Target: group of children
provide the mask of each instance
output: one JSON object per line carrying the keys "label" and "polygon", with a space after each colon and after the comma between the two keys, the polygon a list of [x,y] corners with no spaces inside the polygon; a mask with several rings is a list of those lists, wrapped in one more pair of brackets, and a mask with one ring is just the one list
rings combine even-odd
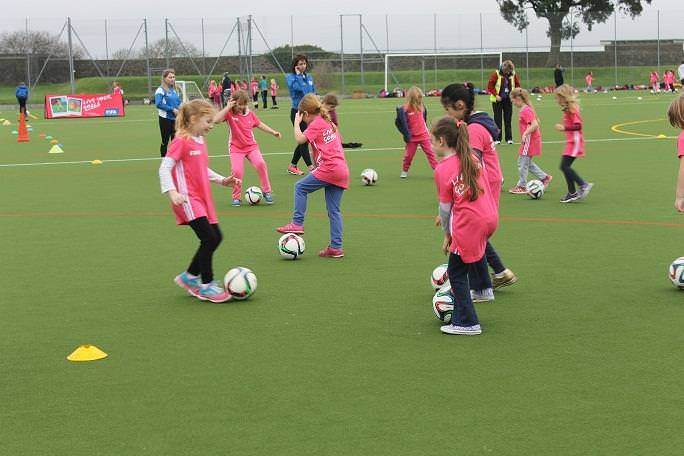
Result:
{"label": "group of children", "polygon": [[[241,91],[247,93],[251,93],[251,98],[254,105],[254,109],[259,109],[259,94],[261,94],[263,109],[268,109],[268,97],[269,89],[272,103],[271,109],[278,109],[277,100],[279,86],[274,78],[268,81],[264,74],[259,81],[255,75],[249,85],[246,80],[238,81],[240,80],[231,81],[230,90],[231,94]],[[223,108],[222,99],[222,86],[215,81],[217,80],[210,80],[208,88],[208,97],[218,109]]]}
{"label": "group of children", "polygon": [[[670,70],[666,70],[663,74],[662,79],[662,87],[664,91],[669,92],[676,92],[675,83],[676,79],[674,71]],[[661,85],[659,76],[658,71],[654,70],[650,72],[649,79],[649,85],[652,93],[657,93],[661,91]]]}

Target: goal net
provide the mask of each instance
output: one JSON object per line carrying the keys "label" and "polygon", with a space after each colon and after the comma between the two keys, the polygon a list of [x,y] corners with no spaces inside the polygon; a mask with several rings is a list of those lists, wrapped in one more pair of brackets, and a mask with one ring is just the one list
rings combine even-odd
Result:
{"label": "goal net", "polygon": [[184,103],[196,99],[204,99],[203,93],[200,90],[197,84],[193,81],[176,81],[176,89],[178,90],[182,103]]}
{"label": "goal net", "polygon": [[384,65],[384,89],[391,94],[398,89],[404,91],[411,86],[418,86],[426,93],[435,89],[440,90],[449,84],[457,82],[472,82],[476,88],[486,88],[486,84],[489,73],[500,66],[502,59],[502,52],[459,52],[454,53],[391,53],[385,54]]}

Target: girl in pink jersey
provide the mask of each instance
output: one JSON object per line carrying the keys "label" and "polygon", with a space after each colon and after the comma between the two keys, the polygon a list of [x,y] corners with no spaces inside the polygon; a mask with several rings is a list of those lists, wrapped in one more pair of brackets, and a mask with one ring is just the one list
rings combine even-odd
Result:
{"label": "girl in pink jersey", "polygon": [[[261,187],[264,193],[264,199],[267,204],[273,204],[272,192],[267,167],[254,136],[253,129],[257,128],[281,139],[281,133],[274,130],[260,120],[248,107],[250,98],[246,91],[237,91],[232,95],[228,105],[215,116],[214,123],[227,122],[230,132],[229,152],[232,174],[241,181],[244,174],[244,159],[248,160],[256,170],[260,180]],[[241,206],[241,184],[235,184],[232,190],[232,206]]]}
{"label": "girl in pink jersey", "polygon": [[277,96],[279,87],[275,79],[271,79],[270,82],[270,92],[272,101],[272,105],[271,109],[280,109],[277,105]]}
{"label": "girl in pink jersey", "polygon": [[[584,140],[582,132],[582,120],[578,103],[576,99],[574,89],[567,84],[563,84],[555,90],[555,100],[561,107],[563,111],[563,124],[555,124],[555,128],[559,131],[565,132],[566,140],[566,145],[562,157],[560,168],[564,175],[567,183],[568,193],[559,201],[562,203],[567,203],[586,198],[594,184],[584,181],[572,167],[572,165],[576,158],[585,156],[584,144]],[[581,187],[577,190],[575,184]]]}
{"label": "girl in pink jersey", "polygon": [[649,79],[649,85],[650,83],[652,93],[656,93],[660,91],[659,82],[659,76],[657,71],[653,70],[650,74]]}
{"label": "girl in pink jersey", "polygon": [[[458,121],[465,121],[468,126],[468,132],[469,144],[484,165],[483,169],[489,189],[488,197],[494,201],[494,207],[498,208],[503,179],[495,146],[494,138],[498,137],[499,132],[494,120],[485,113],[474,111],[475,105],[474,85],[468,84],[451,84],[442,91],[441,102],[448,115]],[[491,277],[486,274],[479,274],[478,270],[473,271],[470,279],[471,287],[474,291],[473,295],[476,302],[485,301],[490,301],[494,299],[493,289],[501,288],[517,282],[518,278],[511,270],[505,267],[501,259],[491,243],[487,241],[486,250],[486,262],[494,271]]]}
{"label": "girl in pink jersey", "polygon": [[586,88],[585,89],[586,93],[590,93],[593,92],[593,72],[590,72],[586,74],[585,79]]}
{"label": "girl in pink jersey", "polygon": [[670,92],[674,92],[674,73],[670,70],[666,70],[663,76],[664,90]]}
{"label": "girl in pink jersey", "polygon": [[516,186],[510,189],[508,193],[519,194],[527,194],[526,186],[527,182],[528,171],[531,171],[536,177],[540,179],[546,188],[552,180],[552,176],[547,174],[533,162],[533,158],[541,155],[542,149],[542,145],[539,120],[531,104],[528,91],[521,88],[515,88],[511,93],[511,100],[514,106],[520,109],[519,118],[519,128],[521,139],[518,161],[519,180]]}
{"label": "girl in pink jersey", "polygon": [[[330,225],[330,244],[318,254],[322,257],[339,258],[344,256],[342,245],[342,219],[340,205],[344,190],[349,187],[349,173],[338,129],[330,118],[327,111],[315,94],[307,94],[301,100],[294,121],[294,136],[298,144],[310,143],[317,157],[316,166],[310,174],[300,180],[295,184],[294,198],[294,213],[291,223],[277,228],[280,233],[304,234],[304,219],[306,210],[308,194],[325,187],[325,197]],[[307,125],[306,131],[302,132],[300,125],[303,120]]]}
{"label": "girl in pink jersey", "polygon": [[222,240],[211,192],[209,181],[225,186],[240,184],[240,180],[232,176],[224,177],[208,168],[208,156],[205,136],[212,126],[212,121],[216,111],[209,103],[203,100],[194,100],[180,105],[176,120],[176,135],[162,160],[159,171],[162,193],[166,193],[171,201],[177,224],[190,226],[200,240],[200,245],[187,270],[174,278],[175,283],[200,299],[215,302],[224,302],[230,299],[230,294],[224,290],[220,282],[214,279],[212,264],[213,254]]}
{"label": "girl in pink jersey", "polygon": [[427,110],[423,103],[423,92],[417,87],[413,86],[407,91],[406,96],[405,103],[401,106],[397,108],[397,115],[395,124],[403,136],[406,144],[402,171],[400,175],[401,178],[407,178],[409,169],[418,147],[420,145],[429,162],[431,168],[434,170],[437,164],[434,153],[431,146],[429,132],[426,124],[427,114]]}
{"label": "girl in pink jersey", "polygon": [[[469,144],[468,128],[465,122],[448,117],[444,117],[436,122],[432,129],[432,146],[441,160],[434,173],[438,196],[441,226],[444,231],[443,252],[450,255],[447,269],[454,301],[454,307],[450,324],[441,327],[441,331],[446,334],[477,335],[482,332],[471,297],[469,278],[473,270],[484,264],[485,249],[489,238],[493,235],[498,223],[498,211],[492,198],[487,194],[491,192],[480,158],[474,153]],[[486,276],[486,265],[483,272]]]}
{"label": "girl in pink jersey", "polygon": [[259,89],[259,83],[255,75],[252,80],[250,85],[252,97],[254,105],[254,110],[258,109],[259,105],[258,103]]}
{"label": "girl in pink jersey", "polygon": [[677,142],[677,154],[680,161],[679,169],[676,187],[676,194],[674,206],[677,211],[684,212],[684,161],[682,158],[684,155],[684,93],[671,102],[668,111],[668,117],[671,125],[676,128],[683,130],[679,135]]}

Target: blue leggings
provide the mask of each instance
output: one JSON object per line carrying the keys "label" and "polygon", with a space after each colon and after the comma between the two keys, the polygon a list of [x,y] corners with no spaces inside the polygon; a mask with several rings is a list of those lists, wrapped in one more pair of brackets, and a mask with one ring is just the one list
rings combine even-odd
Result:
{"label": "blue leggings", "polygon": [[319,180],[313,174],[309,174],[300,180],[295,184],[294,195],[294,206],[293,223],[303,226],[307,205],[307,200],[308,194],[325,187],[325,195],[326,205],[330,226],[330,246],[334,248],[342,248],[342,217],[340,209],[340,205],[344,189],[329,183]]}

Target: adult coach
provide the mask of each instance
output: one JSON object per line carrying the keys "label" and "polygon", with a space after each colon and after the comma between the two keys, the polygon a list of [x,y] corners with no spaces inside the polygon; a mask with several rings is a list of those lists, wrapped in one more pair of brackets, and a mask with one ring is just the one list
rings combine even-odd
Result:
{"label": "adult coach", "polygon": [[556,64],[555,66],[554,73],[554,80],[556,88],[557,88],[564,84],[564,78],[563,74],[565,70],[562,68],[560,64]]}
{"label": "adult coach", "polygon": [[19,112],[26,114],[26,105],[29,91],[28,88],[24,82],[20,82],[16,89],[15,94],[17,101],[19,105]]}
{"label": "adult coach", "polygon": [[161,140],[160,151],[161,157],[165,157],[169,141],[175,136],[175,122],[179,107],[181,103],[179,95],[175,89],[175,69],[165,69],[162,74],[162,79],[161,84],[157,89],[155,93],[155,104],[158,109],[159,119],[159,125],[161,136]]}
{"label": "adult coach", "polygon": [[[307,71],[309,65],[308,58],[304,55],[300,55],[295,56],[292,62],[291,73],[287,75],[287,84],[292,104],[290,116],[292,124],[294,125],[294,120],[297,113],[299,104],[304,95],[311,93],[315,93],[315,87],[313,78]],[[289,174],[298,175],[304,174],[297,166],[300,158],[303,158],[310,171],[313,167],[307,143],[296,145],[291,162],[287,170]],[[302,121],[299,126],[302,132],[306,129],[306,123]]]}
{"label": "adult coach", "polygon": [[497,70],[491,74],[488,83],[488,91],[493,108],[495,122],[499,129],[499,133],[497,138],[495,138],[495,144],[500,144],[502,139],[502,114],[505,127],[505,139],[508,144],[513,144],[511,123],[512,115],[512,104],[510,98],[511,91],[515,88],[520,87],[520,82],[518,77],[515,72],[515,67],[511,60],[505,60]]}

